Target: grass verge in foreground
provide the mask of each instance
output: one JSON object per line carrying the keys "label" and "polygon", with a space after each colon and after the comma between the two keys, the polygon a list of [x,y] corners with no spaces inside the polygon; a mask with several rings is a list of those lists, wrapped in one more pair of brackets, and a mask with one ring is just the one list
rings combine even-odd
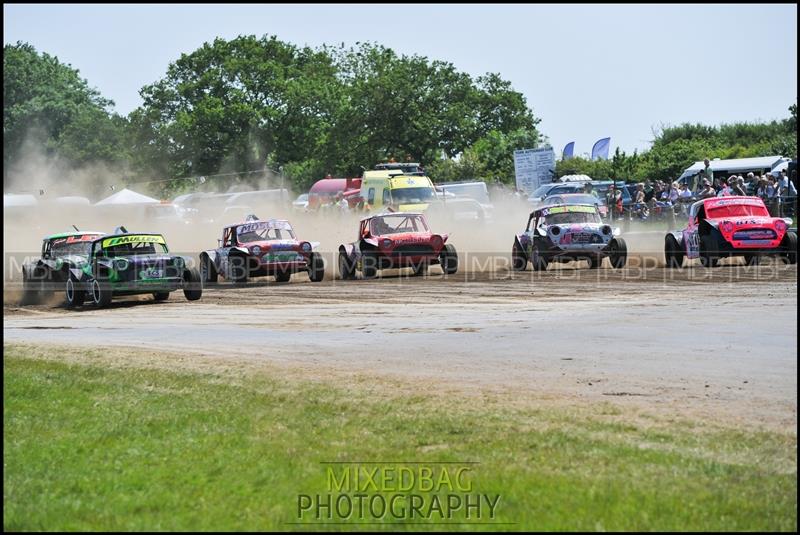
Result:
{"label": "grass verge in foreground", "polygon": [[[476,493],[501,494],[492,530],[796,530],[796,436],[721,428],[695,422],[626,420],[615,405],[577,408],[511,406],[490,398],[449,396],[421,391],[393,390],[390,382],[354,384],[321,383],[257,373],[234,377],[223,372],[153,369],[130,363],[123,367],[32,358],[30,347],[6,345],[4,360],[4,530],[271,530],[314,529],[313,525],[297,525],[297,494],[326,493],[325,461],[477,461],[471,478]],[[353,529],[353,525],[327,525],[323,529]],[[459,529],[486,529],[478,524],[455,526]],[[449,528],[414,524],[414,530]]]}

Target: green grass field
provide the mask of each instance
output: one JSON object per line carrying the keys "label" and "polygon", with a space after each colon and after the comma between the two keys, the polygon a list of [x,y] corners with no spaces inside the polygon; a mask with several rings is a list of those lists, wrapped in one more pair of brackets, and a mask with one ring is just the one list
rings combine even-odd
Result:
{"label": "green grass field", "polygon": [[[4,530],[248,530],[353,529],[352,525],[297,526],[297,494],[325,492],[324,461],[475,461],[472,479],[476,492],[501,494],[492,530],[797,530],[796,435],[773,432],[756,432],[644,414],[630,415],[614,404],[578,407],[512,403],[492,395],[456,395],[361,377],[348,381],[308,381],[275,373],[248,371],[158,369],[131,361],[115,368],[91,360],[91,350],[72,360],[50,360],[46,352],[24,346],[4,345]],[[410,525],[414,529],[453,529],[440,525]],[[487,525],[458,525],[459,529],[484,530]]]}

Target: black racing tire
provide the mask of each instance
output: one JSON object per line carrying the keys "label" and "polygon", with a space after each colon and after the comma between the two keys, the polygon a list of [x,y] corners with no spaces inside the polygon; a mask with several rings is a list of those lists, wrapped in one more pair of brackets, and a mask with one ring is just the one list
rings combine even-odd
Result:
{"label": "black racing tire", "polygon": [[601,267],[602,263],[604,257],[600,256],[591,256],[587,258],[590,270],[591,269],[597,269]]}
{"label": "black racing tire", "polygon": [[229,273],[232,281],[238,284],[244,284],[248,281],[249,275],[248,257],[240,254],[237,254],[229,257]]}
{"label": "black racing tire", "polygon": [[618,269],[624,268],[627,262],[627,245],[623,238],[614,238],[609,245],[609,259],[613,268]]}
{"label": "black racing tire", "polygon": [[531,261],[532,267],[534,271],[545,271],[549,263],[545,249],[545,247],[541,245],[541,242],[537,241],[534,245],[531,257]]}
{"label": "black racing tire", "polygon": [[86,297],[86,291],[83,286],[72,273],[70,273],[65,283],[65,303],[68,308],[74,308],[82,306],[84,304]]}
{"label": "black racing tire", "polygon": [[524,271],[527,267],[528,259],[524,251],[516,240],[512,248],[512,269],[515,271]]}
{"label": "black racing tire", "polygon": [[701,265],[708,268],[714,268],[718,266],[720,258],[716,255],[713,247],[708,242],[710,241],[701,238],[699,254]]}
{"label": "black racing tire", "polygon": [[446,244],[440,254],[440,265],[445,275],[450,275],[455,274],[458,270],[458,257],[457,252],[454,246],[450,244]]}
{"label": "black racing tire", "polygon": [[201,257],[200,268],[202,284],[213,284],[218,282],[219,275],[213,262],[208,255],[203,254]]}
{"label": "black racing tire", "polygon": [[153,295],[154,299],[158,302],[167,300],[170,296],[170,292],[154,292]]}
{"label": "black racing tire", "polygon": [[325,265],[323,257],[318,252],[312,252],[309,259],[309,279],[313,282],[320,282],[324,279]]}
{"label": "black racing tire", "polygon": [[377,277],[378,267],[378,258],[376,254],[367,252],[363,254],[361,262],[362,262],[362,274],[365,279],[371,279]]}
{"label": "black racing tire", "polygon": [[781,243],[784,252],[782,256],[785,262],[789,264],[797,264],[797,235],[795,232],[787,231]]}
{"label": "black racing tire", "polygon": [[202,291],[203,287],[200,272],[195,268],[188,268],[184,270],[183,279],[183,290],[185,298],[189,301],[199,300],[202,296]]}
{"label": "black racing tire", "polygon": [[339,275],[342,280],[351,280],[355,278],[355,267],[348,257],[346,252],[342,250],[339,252],[338,259],[338,265]]}
{"label": "black racing tire", "polygon": [[670,234],[665,238],[665,262],[667,268],[681,268],[683,263],[684,253],[674,236]]}
{"label": "black racing tire", "polygon": [[92,301],[97,307],[105,307],[111,304],[113,293],[110,283],[104,280],[95,279],[92,280],[90,285]]}

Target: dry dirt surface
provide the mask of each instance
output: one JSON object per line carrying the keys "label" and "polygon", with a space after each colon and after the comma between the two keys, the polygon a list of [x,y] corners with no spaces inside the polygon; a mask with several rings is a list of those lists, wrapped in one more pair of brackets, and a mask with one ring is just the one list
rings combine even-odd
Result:
{"label": "dry dirt surface", "polygon": [[297,273],[287,285],[263,278],[240,287],[225,282],[205,289],[202,300],[188,303],[178,291],[166,302],[156,304],[149,295],[116,301],[106,310],[87,306],[74,312],[61,307],[59,295],[48,305],[19,307],[12,285],[5,285],[4,336],[7,342],[138,349],[208,358],[300,369],[310,378],[342,375],[397,379],[425,388],[456,388],[476,392],[503,392],[568,403],[619,403],[689,418],[797,432],[797,268],[778,262],[767,262],[759,267],[725,266],[714,269],[695,267],[672,271],[660,267],[588,270],[576,262],[541,273],[467,269],[447,278],[434,266],[427,277],[411,277],[389,270],[375,280],[309,282],[306,275]]}

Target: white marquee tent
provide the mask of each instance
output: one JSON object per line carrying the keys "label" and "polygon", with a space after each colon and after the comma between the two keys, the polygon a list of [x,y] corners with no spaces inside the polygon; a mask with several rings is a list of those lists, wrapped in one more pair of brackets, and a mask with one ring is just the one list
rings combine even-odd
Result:
{"label": "white marquee tent", "polygon": [[95,206],[120,205],[131,205],[154,204],[160,203],[160,201],[126,188],[96,203]]}

